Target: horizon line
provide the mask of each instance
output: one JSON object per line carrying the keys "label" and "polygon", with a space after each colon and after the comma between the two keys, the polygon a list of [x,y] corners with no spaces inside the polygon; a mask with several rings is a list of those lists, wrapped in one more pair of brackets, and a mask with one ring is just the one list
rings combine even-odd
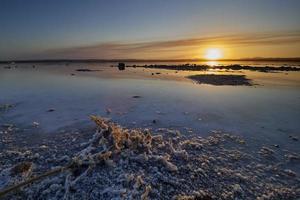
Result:
{"label": "horizon line", "polygon": [[123,59],[63,59],[65,58],[59,59],[30,59],[10,60],[0,60],[1,65],[2,64],[19,63],[34,63],[39,62],[37,63],[56,62],[210,62],[235,61],[263,61],[284,62],[291,62],[295,61],[300,62],[300,57],[285,57],[287,58],[281,57],[265,57],[267,58],[261,57],[256,57],[254,58],[248,58],[228,59],[219,59],[215,60],[201,59],[129,59],[131,58]]}

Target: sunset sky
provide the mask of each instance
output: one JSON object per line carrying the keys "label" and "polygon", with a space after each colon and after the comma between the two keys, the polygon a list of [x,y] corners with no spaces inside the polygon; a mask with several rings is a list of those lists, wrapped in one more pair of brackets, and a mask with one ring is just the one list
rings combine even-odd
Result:
{"label": "sunset sky", "polygon": [[91,58],[100,59],[195,59],[207,58],[207,54],[217,49],[218,58],[230,59],[260,57],[300,57],[300,0],[294,0],[197,0],[112,0],[106,1],[84,0],[0,0],[0,60],[27,59],[87,59]]}

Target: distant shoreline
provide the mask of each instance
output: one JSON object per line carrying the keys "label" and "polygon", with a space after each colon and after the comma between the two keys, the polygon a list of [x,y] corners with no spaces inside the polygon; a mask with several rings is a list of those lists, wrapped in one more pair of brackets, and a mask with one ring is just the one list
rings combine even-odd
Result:
{"label": "distant shoreline", "polygon": [[[198,59],[35,59],[33,60],[4,60],[0,61],[0,64],[9,64],[13,62],[16,63],[56,63],[67,62],[71,63],[92,62],[97,62],[101,63],[106,62],[208,62],[212,60]],[[220,62],[241,61],[254,61],[279,62],[300,62],[300,57],[295,57],[297,58],[253,58],[233,59],[222,59],[216,60]]]}
{"label": "distant shoreline", "polygon": [[258,67],[256,66],[241,65],[237,64],[223,65],[210,66],[205,64],[177,64],[166,65],[164,64],[151,64],[149,65],[140,65],[142,66],[137,65],[127,66],[128,67],[141,68],[160,69],[164,69],[180,71],[207,71],[211,69],[228,70],[246,70],[263,72],[280,71],[300,71],[300,67],[286,66],[277,67],[271,66]]}

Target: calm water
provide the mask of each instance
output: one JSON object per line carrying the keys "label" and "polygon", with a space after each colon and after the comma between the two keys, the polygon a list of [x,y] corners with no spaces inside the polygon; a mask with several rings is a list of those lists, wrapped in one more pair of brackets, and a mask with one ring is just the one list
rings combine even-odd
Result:
{"label": "calm water", "polygon": [[[300,136],[300,96],[299,87],[271,87],[221,86],[199,85],[186,81],[176,81],[145,78],[133,78],[129,76],[119,77],[99,77],[92,73],[83,73],[70,76],[76,68],[89,66],[89,64],[77,64],[77,66],[43,65],[34,69],[29,64],[13,69],[6,69],[0,68],[0,103],[16,104],[15,108],[3,114],[0,118],[0,123],[13,123],[24,127],[31,126],[33,122],[39,122],[41,131],[49,133],[54,132],[61,128],[75,124],[90,126],[92,125],[88,118],[91,113],[111,118],[126,127],[168,128],[178,129],[184,132],[192,131],[201,135],[207,135],[213,130],[222,130],[242,135],[255,141],[264,141],[298,148],[296,144],[290,144],[289,135]],[[112,109],[110,114],[105,113],[107,108]],[[55,112],[46,112],[51,108],[55,108]],[[109,67],[103,67],[102,70],[113,70]],[[125,73],[114,69],[114,73]],[[138,94],[141,98],[131,98]],[[154,119],[157,123],[153,124]]]}

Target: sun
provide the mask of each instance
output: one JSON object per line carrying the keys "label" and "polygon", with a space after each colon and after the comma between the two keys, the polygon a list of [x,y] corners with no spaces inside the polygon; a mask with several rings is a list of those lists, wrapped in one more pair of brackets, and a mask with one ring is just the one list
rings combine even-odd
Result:
{"label": "sun", "polygon": [[205,59],[210,60],[217,60],[222,58],[223,57],[223,53],[220,49],[214,48],[209,48],[211,49],[207,49],[205,55]]}

